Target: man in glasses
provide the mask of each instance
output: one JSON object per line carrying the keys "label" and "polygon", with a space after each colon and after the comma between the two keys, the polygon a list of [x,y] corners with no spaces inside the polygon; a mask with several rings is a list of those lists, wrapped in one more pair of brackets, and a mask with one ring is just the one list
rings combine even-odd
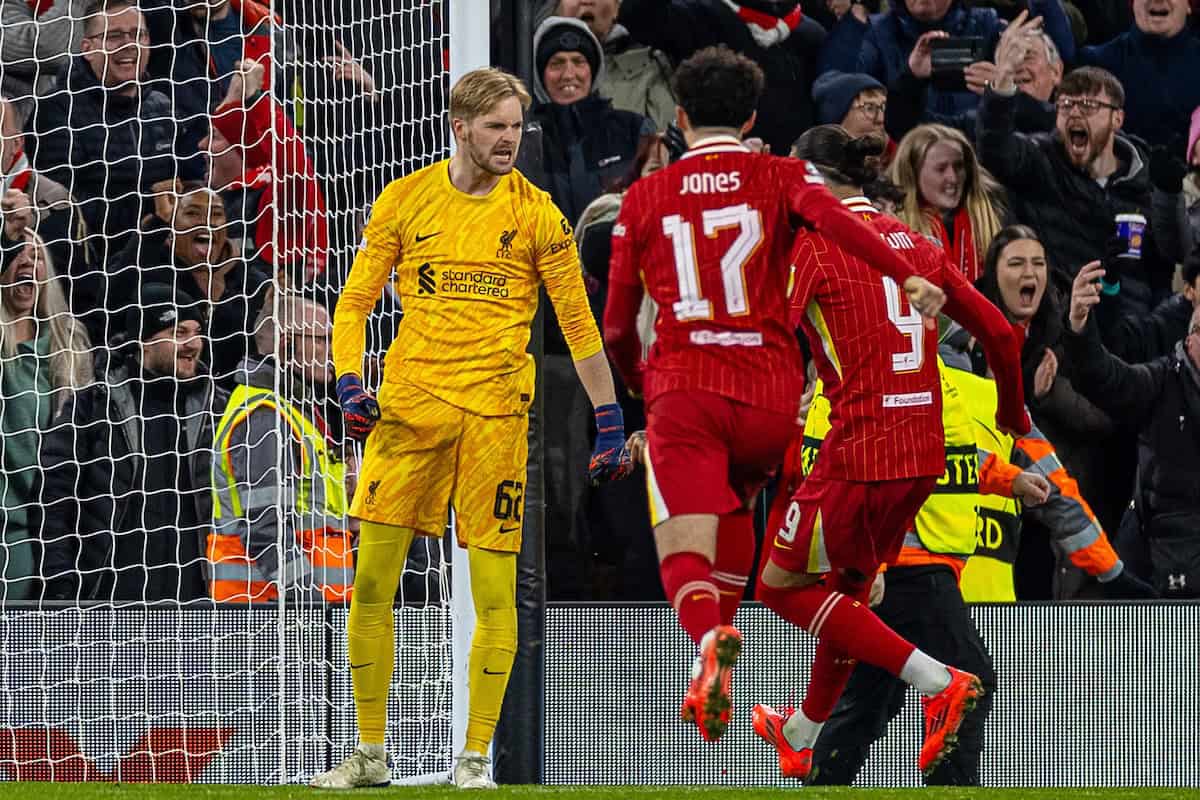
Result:
{"label": "man in glasses", "polygon": [[[54,90],[38,99],[26,127],[26,149],[35,168],[66,187],[80,204],[89,234],[100,247],[100,264],[122,249],[130,235],[137,230],[139,220],[153,209],[154,185],[176,178],[202,179],[203,161],[194,158],[195,174],[176,169],[176,156],[187,157],[176,141],[171,101],[161,92],[147,90],[141,83],[148,56],[149,40],[143,15],[131,0],[93,0],[85,11],[81,54],[72,58],[59,72]],[[83,298],[76,286],[76,303],[100,304],[105,289],[101,276],[94,275]],[[82,278],[74,265],[71,274]]]}
{"label": "man in glasses", "polygon": [[888,101],[888,89],[873,77],[865,73],[846,73],[831,71],[818,78],[813,86],[813,98],[816,105],[817,123],[840,125],[855,139],[874,134],[885,142],[885,150],[880,159],[884,168],[889,164],[896,150],[896,144],[884,130],[884,122]]}
{"label": "man in glasses", "polygon": [[[1017,73],[1026,49],[1041,45],[1032,27],[1023,38],[1012,42],[1011,54],[997,58],[996,70],[981,104],[977,126],[978,155],[982,163],[1006,186],[1017,218],[1039,232],[1060,288],[1069,293],[1070,282],[1084,264],[1121,251],[1127,258],[1109,258],[1113,267],[1120,261],[1122,274],[1105,279],[1123,311],[1145,313],[1168,295],[1181,233],[1177,215],[1182,198],[1153,187],[1148,154],[1133,140],[1122,135],[1126,90],[1112,74],[1095,66],[1075,69],[1062,80],[1055,96],[1055,126],[1052,132],[1033,134],[1015,133]],[[1147,221],[1139,237],[1127,227],[1125,243],[1110,242],[1118,233],[1117,216],[1140,215]]]}

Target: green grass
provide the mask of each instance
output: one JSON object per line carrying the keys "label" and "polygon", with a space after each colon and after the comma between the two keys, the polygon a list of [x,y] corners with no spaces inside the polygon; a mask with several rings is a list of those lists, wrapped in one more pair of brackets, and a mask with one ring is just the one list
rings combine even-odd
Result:
{"label": "green grass", "polygon": [[[0,797],[27,800],[279,800],[356,797],[364,800],[403,798],[417,800],[446,800],[467,797],[501,800],[508,798],[545,798],[549,800],[669,800],[761,800],[790,796],[797,790],[756,788],[665,786],[505,786],[494,792],[466,795],[451,787],[396,787],[385,789],[336,792],[319,791],[297,786],[271,786],[192,785],[0,783]],[[977,789],[959,788],[895,789],[807,788],[795,797],[811,800],[862,798],[869,800],[890,800],[894,798],[929,800],[1142,800],[1200,798],[1200,789],[1137,788],[1115,789]]]}

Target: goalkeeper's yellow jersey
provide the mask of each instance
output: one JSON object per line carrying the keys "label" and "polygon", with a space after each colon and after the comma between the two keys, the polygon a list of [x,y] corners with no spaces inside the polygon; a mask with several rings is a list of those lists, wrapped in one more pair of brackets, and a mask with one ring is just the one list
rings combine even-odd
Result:
{"label": "goalkeeper's yellow jersey", "polygon": [[411,383],[454,405],[481,416],[524,414],[533,400],[534,360],[525,352],[541,286],[544,282],[575,361],[600,353],[602,342],[588,304],[571,227],[549,197],[516,170],[502,177],[487,196],[472,196],[457,190],[450,181],[448,159],[391,182],[376,200],[353,266],[336,308],[332,350],[337,375],[362,373],[366,319],[395,268],[394,286],[404,311],[399,330],[385,357],[384,381]]}

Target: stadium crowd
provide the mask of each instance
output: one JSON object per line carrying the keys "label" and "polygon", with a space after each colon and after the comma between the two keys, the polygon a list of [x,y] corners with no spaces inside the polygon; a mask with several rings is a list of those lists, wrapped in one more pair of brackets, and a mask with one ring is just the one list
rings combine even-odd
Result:
{"label": "stadium crowd", "polygon": [[[357,470],[330,387],[330,312],[364,220],[362,187],[338,177],[324,141],[354,141],[350,110],[376,105],[385,87],[341,45],[317,47],[319,58],[299,58],[277,12],[252,0],[0,0],[0,163],[3,263],[0,272],[0,428],[3,600],[239,602],[271,599],[282,587],[341,602],[353,580],[353,526],[345,521]],[[864,188],[875,203],[942,246],[970,281],[1027,333],[1022,362],[1028,410],[1051,447],[1049,474],[1075,514],[1025,513],[1013,504],[1004,537],[978,536],[977,553],[1010,566],[1019,599],[1117,597],[1123,569],[1170,598],[1200,597],[1200,80],[1200,19],[1186,0],[901,0],[892,4],[823,0],[557,0],[540,7],[533,36],[534,94],[522,162],[572,222],[594,314],[603,315],[613,226],[625,188],[682,154],[670,79],[674,66],[700,48],[723,43],[757,61],[767,78],[751,143],[783,157],[812,125],[838,124],[855,137],[880,136],[886,177]],[[546,527],[550,599],[662,599],[643,480],[591,487],[585,478],[593,433],[587,400],[552,312],[544,326]],[[980,352],[950,329],[945,339],[978,373],[987,370]],[[627,431],[643,427],[640,399],[620,391]],[[1078,305],[1091,280],[1102,280],[1101,300],[1088,317]]]}

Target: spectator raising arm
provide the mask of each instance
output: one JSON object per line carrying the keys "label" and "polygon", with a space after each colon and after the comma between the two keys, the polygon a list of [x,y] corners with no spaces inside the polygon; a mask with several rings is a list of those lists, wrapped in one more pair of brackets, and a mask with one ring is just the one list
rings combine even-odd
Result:
{"label": "spectator raising arm", "polygon": [[1074,366],[1073,382],[1078,391],[1118,421],[1135,421],[1153,416],[1169,365],[1163,360],[1132,366],[1123,362],[1106,350],[1101,340],[1098,325],[1090,322],[1090,312],[1101,299],[1100,279],[1105,273],[1099,261],[1086,264],[1075,277],[1068,318],[1069,330],[1064,333],[1063,342],[1067,356]]}
{"label": "spectator raising arm", "polygon": [[[251,215],[255,222],[251,234],[263,259],[277,266],[304,264],[306,280],[324,271],[328,252],[328,227],[326,203],[302,139],[278,103],[263,91],[265,69],[260,62],[241,61],[224,100],[213,114],[212,126],[229,142],[244,152],[244,182],[250,184],[259,173],[272,175],[272,186],[260,196],[257,212]],[[276,219],[278,218],[280,252],[275,253]]]}

